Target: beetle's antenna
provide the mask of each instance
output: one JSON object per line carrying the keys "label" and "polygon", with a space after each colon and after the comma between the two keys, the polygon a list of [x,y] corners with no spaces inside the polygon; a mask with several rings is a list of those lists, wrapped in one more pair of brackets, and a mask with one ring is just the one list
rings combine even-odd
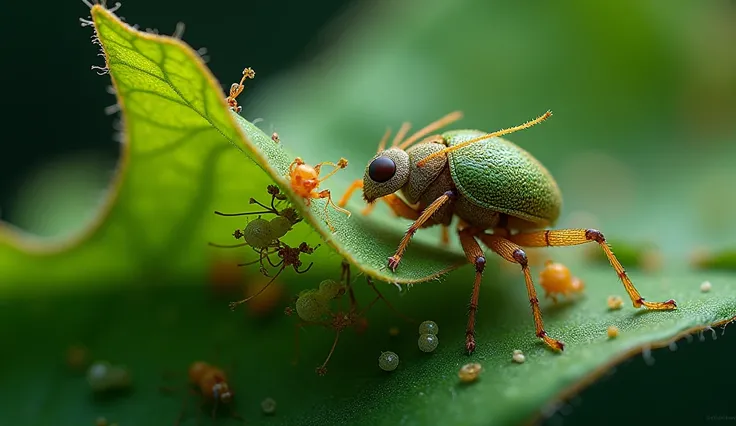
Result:
{"label": "beetle's antenna", "polygon": [[553,114],[549,111],[535,119],[514,127],[504,129],[478,137],[443,149],[433,153],[416,163],[418,167],[422,167],[425,163],[431,159],[448,153],[480,141],[526,129],[540,123],[548,118]]}
{"label": "beetle's antenna", "polygon": [[404,149],[428,134],[446,126],[462,118],[462,111],[455,111],[447,115],[428,125],[414,134],[399,145],[397,148]]}
{"label": "beetle's antenna", "polygon": [[391,130],[390,128],[387,128],[381,140],[380,141],[377,151],[377,153],[379,153],[384,150],[389,136],[390,136]]}
{"label": "beetle's antenna", "polygon": [[411,124],[408,122],[404,122],[401,127],[400,129],[395,136],[392,143],[392,147],[397,147],[398,145],[401,141],[406,135],[411,127]]}

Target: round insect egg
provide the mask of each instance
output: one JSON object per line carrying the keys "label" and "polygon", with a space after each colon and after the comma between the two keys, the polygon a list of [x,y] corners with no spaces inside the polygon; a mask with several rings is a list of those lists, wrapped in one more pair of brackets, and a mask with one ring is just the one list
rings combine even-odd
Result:
{"label": "round insect egg", "polygon": [[87,373],[87,380],[91,388],[95,391],[103,390],[107,388],[110,382],[109,377],[109,372],[111,367],[109,363],[105,362],[95,362],[88,368]]}
{"label": "round insect egg", "polygon": [[261,407],[264,414],[274,414],[276,410],[276,401],[272,398],[269,397],[264,399],[261,403]]}
{"label": "round insect egg", "polygon": [[703,292],[709,292],[712,288],[712,284],[708,281],[704,281],[700,286],[700,291]]}
{"label": "round insect egg", "polygon": [[525,362],[525,357],[522,352],[521,350],[514,350],[512,354],[512,360],[517,363],[521,363],[520,364]]}
{"label": "round insect egg", "polygon": [[309,291],[302,292],[297,299],[296,304],[296,309],[297,313],[302,320],[312,322],[319,321],[326,312],[327,309],[321,298],[317,296],[317,290],[307,290]]}
{"label": "round insect egg", "polygon": [[619,329],[615,326],[612,325],[607,328],[607,335],[609,339],[611,339],[616,338],[619,334]]}
{"label": "round insect egg", "polygon": [[607,300],[607,304],[609,309],[612,310],[617,310],[622,308],[623,306],[623,299],[619,296],[609,296]]}
{"label": "round insect egg", "polygon": [[437,335],[439,331],[438,325],[435,322],[429,320],[422,322],[419,326],[419,334],[428,334]]}
{"label": "round insect egg", "polygon": [[458,376],[461,381],[465,383],[469,383],[474,381],[478,378],[482,368],[481,364],[477,363],[468,363],[461,367],[458,372]]}
{"label": "round insect egg", "polygon": [[257,218],[249,222],[244,230],[244,237],[246,242],[253,247],[257,249],[261,249],[265,248],[273,242],[274,238],[272,228],[269,221],[261,218]]}
{"label": "round insect egg", "polygon": [[327,301],[331,300],[337,297],[343,290],[343,286],[338,281],[327,279],[322,281],[319,285],[318,296]]}
{"label": "round insect egg", "polygon": [[439,342],[437,336],[433,334],[429,334],[425,333],[420,335],[418,341],[418,346],[420,350],[427,353],[432,352],[437,348]]}
{"label": "round insect egg", "polygon": [[382,370],[387,371],[391,371],[395,370],[398,366],[399,362],[399,358],[397,354],[391,351],[387,351],[381,353],[378,360],[379,366]]}
{"label": "round insect egg", "polygon": [[280,238],[287,234],[292,228],[292,224],[287,217],[280,216],[276,216],[275,218],[271,219],[269,223],[271,228],[272,235],[270,236],[274,239]]}

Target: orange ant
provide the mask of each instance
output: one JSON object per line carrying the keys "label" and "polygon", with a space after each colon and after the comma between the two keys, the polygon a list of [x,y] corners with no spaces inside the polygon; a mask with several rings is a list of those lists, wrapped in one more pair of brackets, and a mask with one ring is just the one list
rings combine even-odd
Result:
{"label": "orange ant", "polygon": [[243,92],[244,88],[244,81],[249,78],[252,79],[255,77],[255,73],[253,69],[248,67],[243,70],[243,76],[239,83],[233,83],[230,88],[229,95],[226,99],[227,104],[231,109],[237,113],[239,113],[242,111],[242,107],[238,105],[236,98]]}
{"label": "orange ant", "polygon": [[[190,388],[190,393],[197,394],[201,397],[203,404],[212,403],[212,420],[215,421],[218,407],[222,404],[230,407],[230,416],[243,422],[243,418],[235,412],[231,405],[233,401],[233,391],[231,390],[227,376],[223,370],[217,367],[202,361],[196,361],[189,366],[188,373],[189,382],[193,388]],[[185,397],[179,416],[175,422],[175,426],[179,425],[183,417],[186,407],[187,398]],[[162,390],[171,391],[171,388],[162,387]],[[194,391],[195,387],[199,392]]]}
{"label": "orange ant", "polygon": [[567,296],[571,293],[581,293],[584,289],[584,283],[577,277],[573,276],[568,268],[563,264],[554,262],[549,260],[545,262],[545,267],[540,273],[540,284],[546,291],[545,297],[552,298],[553,302],[557,303],[557,294],[562,294]]}
{"label": "orange ant", "polygon": [[[313,265],[313,261],[304,269],[300,269],[303,263],[300,258],[301,253],[311,254],[320,246],[310,247],[306,242],[302,242],[298,247],[291,247],[279,240],[275,240],[272,246],[260,250],[260,258],[254,261],[240,264],[237,266],[245,266],[260,262],[261,268],[261,272],[268,277],[268,273],[263,262],[264,258],[273,267],[280,267],[277,272],[268,283],[267,283],[256,293],[239,301],[229,303],[230,310],[235,310],[238,305],[245,303],[259,295],[271,285],[286,267],[292,266],[295,272],[300,274],[305,273],[310,270]],[[271,260],[270,255],[275,253],[281,260],[276,263]]]}
{"label": "orange ant", "polygon": [[[334,298],[338,298],[347,293],[350,300],[350,305],[348,309],[335,312],[329,310],[327,304],[331,301],[319,296],[320,291],[310,291],[304,292],[298,297],[317,297],[309,306],[310,310],[303,313],[312,318],[315,314],[321,316],[326,313],[327,318],[323,320],[307,320],[303,318],[296,324],[295,345],[296,353],[294,363],[298,363],[299,353],[299,333],[302,328],[308,325],[316,325],[334,329],[335,337],[331,348],[324,362],[314,370],[318,375],[323,376],[327,373],[327,365],[336,348],[341,333],[346,329],[353,328],[357,334],[362,334],[368,326],[368,322],[364,315],[378,300],[382,300],[395,314],[412,323],[416,322],[397,311],[383,296],[376,287],[370,277],[366,276],[367,283],[377,295],[364,309],[360,310],[350,280],[351,275],[349,263],[343,260],[341,266],[342,270],[340,280],[344,287]],[[292,315],[295,310],[288,306],[285,311],[285,315]],[[302,313],[298,312],[301,318]]]}
{"label": "orange ant", "polygon": [[[345,158],[341,158],[336,164],[331,162],[321,162],[313,167],[306,164],[301,158],[297,157],[290,165],[289,170],[289,174],[290,184],[293,191],[304,199],[307,206],[309,206],[312,199],[327,199],[324,210],[327,224],[332,232],[335,232],[335,228],[330,223],[328,212],[328,206],[331,205],[338,211],[343,213],[350,217],[351,213],[347,210],[335,204],[332,199],[330,191],[327,189],[320,191],[316,191],[320,184],[341,169],[343,169],[349,164]],[[335,169],[322,178],[319,177],[323,165],[335,167]]]}

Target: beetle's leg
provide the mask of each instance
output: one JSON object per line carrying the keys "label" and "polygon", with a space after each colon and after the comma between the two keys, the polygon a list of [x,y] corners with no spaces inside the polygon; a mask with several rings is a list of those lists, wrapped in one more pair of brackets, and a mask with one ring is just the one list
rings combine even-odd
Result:
{"label": "beetle's leg", "polygon": [[341,207],[345,206],[356,189],[362,189],[364,185],[363,179],[357,179],[353,181],[344,194],[337,203]]}
{"label": "beetle's leg", "polygon": [[327,200],[324,210],[326,221],[331,231],[335,233],[335,228],[331,224],[329,220],[328,208],[330,204],[338,211],[343,213],[350,217],[351,213],[347,210],[337,205],[332,201],[331,194],[329,190],[325,189],[317,193],[315,198],[326,198]]}
{"label": "beetle's leg", "polygon": [[424,210],[411,226],[409,228],[402,239],[394,255],[388,258],[388,267],[393,271],[395,271],[412,237],[416,231],[429,221],[432,215],[447,202],[451,202],[455,200],[457,196],[455,190],[449,190],[439,197],[428,206]]}
{"label": "beetle's leg", "polygon": [[482,234],[478,236],[488,247],[506,260],[520,265],[524,276],[529,299],[534,319],[537,337],[541,338],[547,346],[554,350],[559,351],[563,350],[564,343],[548,336],[544,328],[539,302],[533,282],[526,254],[518,245],[502,237],[490,234]]}
{"label": "beetle's leg", "polygon": [[512,241],[522,246],[535,247],[572,246],[592,242],[598,243],[605,253],[610,263],[615,270],[630,297],[635,308],[643,306],[649,309],[658,310],[670,310],[676,308],[676,302],[671,299],[664,302],[648,302],[644,300],[629,278],[620,262],[617,259],[600,231],[593,229],[567,229],[565,230],[550,230],[525,233],[521,233],[507,237]]}
{"label": "beetle's leg", "polygon": [[447,225],[442,225],[441,231],[442,229],[441,238],[441,243],[445,246],[449,245],[450,239],[449,241],[450,236],[449,235],[449,226]]}
{"label": "beetle's leg", "polygon": [[378,199],[386,203],[396,216],[407,219],[416,220],[420,218],[420,212],[410,205],[406,203],[403,199],[394,194],[390,194]]}
{"label": "beetle's leg", "polygon": [[473,290],[469,306],[469,313],[468,322],[466,330],[466,350],[470,355],[474,352],[476,344],[475,339],[475,318],[477,310],[481,280],[486,261],[480,246],[473,236],[474,232],[470,227],[458,232],[460,241],[467,258],[470,263],[475,265],[476,270]]}

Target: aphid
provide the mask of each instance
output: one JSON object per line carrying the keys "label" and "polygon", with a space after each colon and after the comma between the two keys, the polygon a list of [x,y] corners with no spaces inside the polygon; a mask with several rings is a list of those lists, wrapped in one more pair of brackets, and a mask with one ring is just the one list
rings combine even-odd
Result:
{"label": "aphid", "polygon": [[700,291],[705,293],[710,291],[712,287],[712,284],[708,281],[704,281],[706,282],[701,283],[700,287]]}
{"label": "aphid", "polygon": [[[320,184],[341,169],[345,168],[348,163],[346,159],[342,158],[336,164],[329,162],[323,162],[312,167],[306,164],[301,158],[297,157],[291,164],[289,168],[289,174],[290,184],[293,191],[304,199],[306,204],[309,206],[312,199],[319,199],[326,198],[327,202],[325,203],[324,212],[327,224],[332,232],[335,232],[335,228],[331,224],[329,219],[328,208],[331,204],[338,211],[345,214],[349,217],[352,214],[347,210],[336,205],[332,200],[330,191],[326,189],[321,191],[316,190]],[[321,167],[326,165],[334,167],[334,169],[324,177],[320,178]]]}
{"label": "aphid", "polygon": [[461,381],[465,383],[473,382],[477,380],[482,370],[481,364],[477,363],[469,363],[462,366],[458,372],[458,376]]}
{"label": "aphid", "polygon": [[278,134],[279,133],[273,132],[271,139],[276,143],[280,143],[280,138]]}
{"label": "aphid", "polygon": [[[315,289],[302,292],[297,300],[296,310],[302,321],[296,324],[296,354],[295,363],[298,358],[299,346],[299,332],[301,328],[310,325],[317,325],[335,330],[335,338],[332,346],[324,362],[316,370],[317,374],[326,375],[329,361],[334,352],[342,332],[351,328],[357,333],[361,333],[367,326],[366,313],[379,299],[398,315],[402,317],[382,295],[375,286],[371,278],[366,275],[366,282],[377,295],[363,310],[359,308],[350,280],[351,273],[349,264],[343,260],[340,280],[345,290],[338,293],[338,300],[342,295],[347,294],[349,299],[349,306],[345,308],[338,308],[335,312],[331,309],[327,300],[319,296],[319,291]],[[300,300],[305,306],[299,307]],[[332,287],[332,285],[323,287]]]}
{"label": "aphid", "polygon": [[95,392],[105,392],[119,390],[125,390],[131,387],[132,382],[129,371],[124,367],[111,365],[109,362],[99,361],[94,363],[87,369],[87,381],[91,388]]}
{"label": "aphid", "polygon": [[285,217],[281,216],[277,216],[269,221],[269,225],[271,229],[271,236],[275,239],[281,238],[287,234],[291,230],[293,225],[289,219]]}
{"label": "aphid", "polygon": [[255,73],[253,69],[249,68],[245,68],[243,71],[243,75],[239,83],[232,84],[230,88],[229,95],[226,99],[227,104],[231,109],[237,113],[239,113],[242,111],[242,107],[237,104],[236,98],[243,92],[244,88],[244,83],[247,78],[253,79],[255,77]]}
{"label": "aphid", "polygon": [[320,320],[329,313],[329,308],[324,299],[318,295],[317,290],[313,289],[310,290],[306,290],[299,294],[295,304],[296,312],[301,319],[308,322],[315,322]]}
{"label": "aphid", "polygon": [[584,287],[583,281],[572,275],[567,267],[560,263],[555,263],[550,260],[545,263],[545,267],[540,273],[540,278],[539,283],[545,290],[545,297],[550,298],[556,303],[557,301],[557,294],[562,294],[567,296],[571,293],[579,293],[583,291]]}
{"label": "aphid", "polygon": [[243,231],[244,238],[247,244],[256,249],[262,250],[271,246],[275,239],[273,230],[269,221],[268,221],[259,217],[248,223]]}
{"label": "aphid", "polygon": [[419,334],[428,334],[437,335],[439,330],[438,326],[435,322],[427,320],[427,321],[422,322],[419,326]]}
{"label": "aphid", "polygon": [[250,299],[247,305],[247,310],[250,315],[257,317],[264,317],[273,313],[284,297],[285,291],[284,285],[278,280],[276,280],[256,298],[252,298],[266,285],[266,280],[263,276],[257,275],[246,280],[245,291],[245,297]]}
{"label": "aphid", "polygon": [[319,285],[317,296],[323,300],[327,301],[331,300],[345,293],[345,286],[334,280],[328,279],[322,281]]}
{"label": "aphid", "polygon": [[611,339],[615,338],[619,335],[619,331],[618,327],[612,325],[607,328],[607,335],[609,339]]}
{"label": "aphid", "polygon": [[611,310],[617,310],[622,308],[623,306],[623,301],[621,297],[613,295],[608,297],[607,302],[608,308]]}
{"label": "aphid", "polygon": [[525,362],[525,357],[521,350],[514,350],[512,354],[512,361],[520,364]]}
{"label": "aphid", "polygon": [[420,334],[418,341],[418,346],[421,351],[429,353],[434,351],[437,347],[439,342],[437,336],[433,334]]}
{"label": "aphid", "polygon": [[[475,323],[481,280],[486,263],[486,259],[477,239],[506,260],[519,265],[523,273],[535,323],[536,335],[552,350],[562,350],[564,346],[561,341],[551,338],[544,329],[542,317],[526,254],[522,247],[570,246],[592,242],[597,243],[605,253],[621,280],[635,307],[662,310],[676,309],[676,301],[648,302],[643,299],[630,280],[600,231],[589,229],[543,230],[555,223],[559,216],[562,200],[559,188],[547,169],[525,150],[498,137],[534,126],[550,117],[550,112],[524,124],[488,134],[477,130],[460,130],[430,135],[462,117],[459,112],[454,112],[427,126],[405,140],[409,127],[407,122],[397,134],[390,148],[384,149],[390,132],[384,135],[376,154],[367,165],[363,179],[354,182],[340,201],[344,204],[355,189],[363,187],[363,198],[368,204],[383,199],[397,215],[414,221],[400,242],[394,255],[388,258],[387,266],[393,271],[397,269],[411,238],[419,229],[436,225],[448,226],[456,214],[467,226],[458,229],[459,239],[469,262],[475,266],[476,272],[470,304],[465,346],[468,353],[475,351]],[[401,192],[403,199],[395,193]]]}
{"label": "aphid", "polygon": [[67,364],[70,369],[78,371],[83,370],[88,365],[89,361],[89,355],[88,351],[84,346],[78,345],[74,345],[67,348],[66,360]]}
{"label": "aphid", "polygon": [[[310,247],[306,242],[302,242],[298,247],[293,248],[277,239],[275,243],[268,251],[264,250],[260,250],[260,257],[257,261],[240,264],[239,266],[243,266],[258,262],[261,264],[262,272],[266,270],[263,261],[265,258],[272,267],[279,268],[277,272],[270,281],[263,286],[258,292],[237,302],[232,302],[228,305],[232,311],[239,305],[245,303],[261,294],[264,291],[274,282],[284,269],[291,266],[295,272],[300,274],[305,273],[311,269],[314,263],[310,263],[305,269],[300,269],[302,262],[299,256],[304,253],[308,254],[312,254],[317,247]],[[276,264],[271,260],[270,255],[275,253],[280,259]]]}
{"label": "aphid", "polygon": [[261,407],[264,414],[270,415],[275,414],[276,408],[276,401],[272,398],[269,397],[264,399],[261,403]]}
{"label": "aphid", "polygon": [[394,371],[398,366],[399,362],[399,358],[397,354],[391,351],[387,351],[381,353],[378,360],[378,364],[381,369],[385,371]]}

